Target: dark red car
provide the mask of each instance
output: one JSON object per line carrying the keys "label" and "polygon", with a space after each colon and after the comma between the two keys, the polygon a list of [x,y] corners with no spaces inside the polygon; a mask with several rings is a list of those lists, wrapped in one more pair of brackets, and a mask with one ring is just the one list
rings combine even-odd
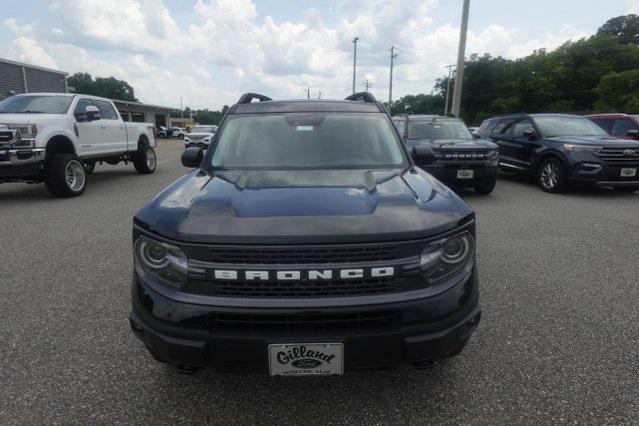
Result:
{"label": "dark red car", "polygon": [[597,114],[585,116],[612,136],[619,138],[638,140],[639,138],[639,115],[631,115],[619,113],[612,113],[608,114]]}

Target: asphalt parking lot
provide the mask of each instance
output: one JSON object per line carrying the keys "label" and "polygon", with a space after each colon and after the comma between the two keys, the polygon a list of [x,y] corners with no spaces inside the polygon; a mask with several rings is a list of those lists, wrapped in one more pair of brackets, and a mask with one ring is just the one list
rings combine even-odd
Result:
{"label": "asphalt parking lot", "polygon": [[156,193],[186,171],[180,164],[181,141],[160,141],[158,172],[152,175],[137,175],[132,166],[98,166],[83,197],[67,200],[53,199],[42,185],[0,184],[0,423],[114,423],[338,423],[635,423],[639,417],[639,194],[622,194],[602,189],[551,195],[520,179],[504,176],[491,196],[462,193],[478,215],[478,252],[482,289],[483,321],[463,355],[427,370],[404,368],[327,378],[274,379],[257,375],[203,372],[185,377],[154,361],[129,330],[131,255],[131,222],[133,214]]}

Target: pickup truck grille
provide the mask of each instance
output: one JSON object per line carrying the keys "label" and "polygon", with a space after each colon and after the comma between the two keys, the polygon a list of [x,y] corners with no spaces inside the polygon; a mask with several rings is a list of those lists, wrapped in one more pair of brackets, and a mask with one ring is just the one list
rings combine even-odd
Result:
{"label": "pickup truck grille", "polygon": [[605,147],[596,155],[601,159],[611,164],[617,165],[621,165],[624,163],[639,163],[639,146],[630,146],[626,147]]}

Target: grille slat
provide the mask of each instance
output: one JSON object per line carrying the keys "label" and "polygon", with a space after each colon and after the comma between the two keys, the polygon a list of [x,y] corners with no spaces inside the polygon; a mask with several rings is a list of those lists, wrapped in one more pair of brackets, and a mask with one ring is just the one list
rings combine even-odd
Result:
{"label": "grille slat", "polygon": [[215,263],[254,264],[308,264],[352,262],[366,262],[396,259],[397,247],[389,245],[389,246],[340,248],[304,248],[272,249],[268,248],[240,249],[214,248],[210,249],[210,256],[208,260]]}
{"label": "grille slat", "polygon": [[279,335],[283,334],[315,333],[325,331],[357,331],[371,329],[381,330],[390,329],[395,329],[399,327],[400,313],[396,310],[386,310],[360,313],[344,314],[321,313],[269,315],[215,313],[210,315],[210,322],[211,332],[227,332],[267,333],[272,330]]}

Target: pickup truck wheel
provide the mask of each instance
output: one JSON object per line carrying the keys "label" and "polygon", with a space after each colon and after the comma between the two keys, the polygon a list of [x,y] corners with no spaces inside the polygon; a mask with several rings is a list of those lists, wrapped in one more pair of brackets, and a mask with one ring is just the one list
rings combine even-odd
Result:
{"label": "pickup truck wheel", "polygon": [[64,198],[69,198],[79,196],[85,191],[87,184],[87,178],[84,164],[78,157],[72,154],[56,154],[45,161],[44,178],[44,182],[46,187],[50,193],[57,197]]}
{"label": "pickup truck wheel", "polygon": [[141,174],[150,174],[154,172],[156,168],[157,163],[156,156],[154,149],[145,144],[142,144],[132,158],[134,166],[137,172]]}

